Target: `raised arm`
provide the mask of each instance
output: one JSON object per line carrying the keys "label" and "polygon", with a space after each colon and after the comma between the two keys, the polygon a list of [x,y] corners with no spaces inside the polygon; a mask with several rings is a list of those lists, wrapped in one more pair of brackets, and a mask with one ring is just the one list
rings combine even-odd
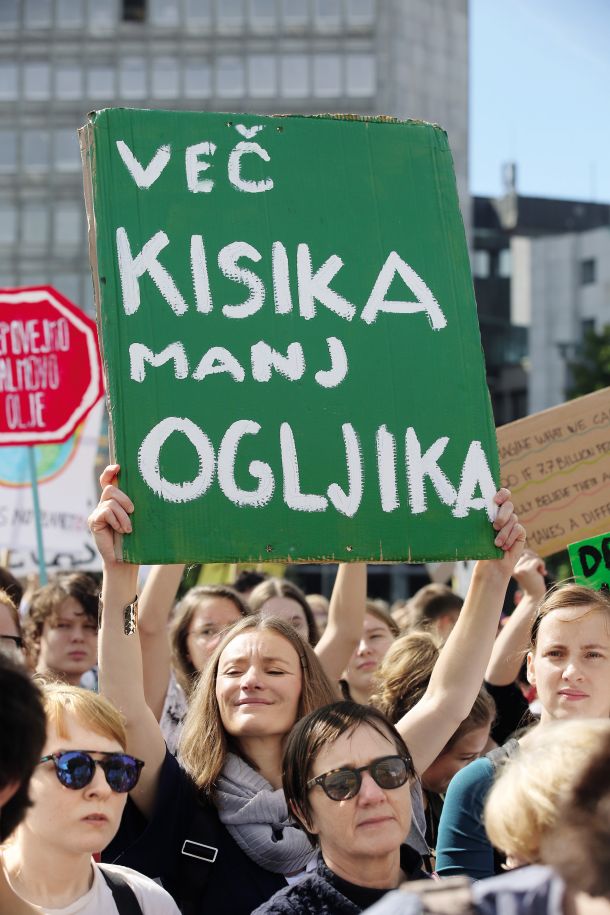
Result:
{"label": "raised arm", "polygon": [[410,750],[417,771],[421,773],[434,761],[459,725],[469,713],[480,688],[491,652],[506,591],[514,566],[524,547],[525,532],[514,513],[509,490],[501,489],[494,498],[499,507],[494,527],[498,532],[494,544],[505,551],[502,559],[477,562],[466,598],[457,622],[443,647],[424,696],[396,725]]}
{"label": "raised arm", "polygon": [[111,465],[105,469],[100,478],[102,489],[100,501],[88,520],[103,562],[102,602],[103,606],[99,643],[100,690],[125,716],[129,752],[146,762],[140,780],[132,794],[133,800],[145,816],[152,812],[160,769],[165,755],[165,744],[157,720],[145,700],[141,651],[138,633],[125,635],[124,608],[131,603],[136,593],[138,567],[115,559],[113,533],[126,534],[131,531],[130,513],[135,509],[129,497],[116,486],[116,478],[119,471],[119,465]]}
{"label": "raised arm", "polygon": [[156,717],[160,721],[169,683],[171,668],[171,653],[167,630],[168,620],[184,570],[184,564],[153,566],[141,594],[139,604],[139,631],[142,657],[145,699]]}
{"label": "raised arm", "polygon": [[493,686],[506,686],[514,682],[518,675],[526,652],[530,643],[531,628],[539,602],[544,596],[546,589],[544,577],[546,569],[543,561],[534,551],[527,549],[516,563],[513,575],[522,591],[522,597],[496,639],[485,675],[485,680]]}
{"label": "raised arm", "polygon": [[315,651],[330,682],[335,686],[360,640],[366,608],[366,563],[343,563],[339,565],[331,598],[327,626],[320,640],[316,646]]}

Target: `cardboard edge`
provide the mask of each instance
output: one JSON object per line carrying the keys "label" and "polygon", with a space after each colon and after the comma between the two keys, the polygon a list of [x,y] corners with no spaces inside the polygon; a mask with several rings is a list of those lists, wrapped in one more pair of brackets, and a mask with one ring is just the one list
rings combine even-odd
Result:
{"label": "cardboard edge", "polygon": [[[111,415],[111,407],[109,398],[103,336],[101,326],[101,291],[99,282],[97,254],[97,231],[95,213],[93,184],[95,171],[95,148],[93,128],[98,112],[93,111],[88,114],[86,123],[77,130],[82,164],[84,197],[87,223],[88,250],[94,295],[98,340],[104,377],[105,403],[108,414]],[[116,463],[116,452],[112,421],[108,425],[109,452],[111,462]],[[123,536],[114,532],[114,556],[120,561],[123,557]]]}

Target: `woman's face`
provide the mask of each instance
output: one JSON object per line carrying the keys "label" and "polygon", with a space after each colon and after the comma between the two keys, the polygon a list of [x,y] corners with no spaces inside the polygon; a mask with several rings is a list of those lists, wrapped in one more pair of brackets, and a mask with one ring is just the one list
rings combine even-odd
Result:
{"label": "woman's face", "polygon": [[278,617],[293,626],[304,640],[308,641],[309,632],[307,620],[305,613],[297,601],[291,598],[280,596],[274,596],[265,601],[258,612],[264,617]]}
{"label": "woman's face", "polygon": [[199,673],[206,667],[211,655],[219,643],[225,630],[234,623],[241,619],[241,615],[235,604],[228,598],[216,596],[208,596],[201,599],[192,616],[186,640],[187,654],[188,658]]}
{"label": "woman's face", "polygon": [[424,772],[422,776],[422,783],[424,788],[430,791],[441,794],[445,792],[451,780],[456,773],[480,756],[488,743],[491,723],[486,726],[480,727],[469,731],[453,744],[449,750],[440,754],[437,758]]}
{"label": "woman's face", "polygon": [[[361,772],[362,780],[358,794],[349,800],[337,801],[330,799],[319,784],[310,789],[309,798],[311,813],[311,832],[318,835],[322,854],[328,866],[339,865],[342,871],[352,875],[356,883],[362,861],[395,855],[408,834],[411,820],[411,806],[409,782],[398,788],[382,789],[376,784],[369,771]],[[312,766],[310,778],[344,767],[356,768],[370,763],[383,756],[400,755],[391,736],[381,734],[368,724],[361,724],[353,732],[342,735],[319,753]]]}
{"label": "woman's face", "polygon": [[375,672],[393,642],[394,637],[389,627],[382,621],[371,614],[366,614],[363,626],[363,631],[359,645],[352,655],[346,671],[346,678],[350,687],[365,692],[370,691]]}
{"label": "woman's face", "polygon": [[535,652],[530,652],[527,659],[528,679],[536,688],[542,707],[542,720],[569,718],[606,718],[610,716],[610,620],[604,612],[581,607],[554,610],[543,618],[539,627]]}
{"label": "woman's face", "polygon": [[220,656],[216,684],[216,695],[222,722],[227,732],[239,740],[255,737],[284,737],[291,729],[297,719],[302,686],[302,670],[300,658],[292,644],[280,634],[271,630],[253,630],[240,634],[230,641]]}
{"label": "woman's face", "polygon": [[38,672],[58,674],[67,682],[78,685],[82,675],[97,663],[97,637],[98,631],[97,622],[87,615],[78,600],[70,595],[63,600],[56,613],[54,618],[45,620],[40,640],[40,647],[36,668]]}
{"label": "woman's face", "polygon": [[[33,803],[21,828],[30,833],[42,845],[61,849],[70,854],[81,854],[89,856],[104,849],[117,832],[128,794],[111,791],[102,768],[97,765],[92,783],[79,790],[65,787],[58,780],[53,762],[49,761],[37,766],[31,779],[30,796]],[[123,753],[124,749],[115,739],[100,735],[83,724],[72,714],[66,712],[67,737],[59,736],[52,725],[48,725],[46,741],[43,756],[66,750],[79,750]]]}

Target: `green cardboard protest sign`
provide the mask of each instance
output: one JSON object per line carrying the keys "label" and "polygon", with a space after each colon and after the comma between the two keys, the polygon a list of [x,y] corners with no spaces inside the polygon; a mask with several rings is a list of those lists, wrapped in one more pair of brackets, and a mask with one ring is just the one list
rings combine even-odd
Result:
{"label": "green cardboard protest sign", "polygon": [[568,550],[575,582],[595,590],[610,590],[610,532],[588,538],[568,545]]}
{"label": "green cardboard protest sign", "polygon": [[133,562],[304,560],[436,560],[498,556],[489,519],[499,468],[466,242],[459,209],[451,155],[444,130],[426,123],[345,116],[291,117],[110,109],[91,114],[81,133],[92,266],[109,403],[114,456],[121,465],[120,485],[134,500],[133,533],[122,540],[122,558]]}

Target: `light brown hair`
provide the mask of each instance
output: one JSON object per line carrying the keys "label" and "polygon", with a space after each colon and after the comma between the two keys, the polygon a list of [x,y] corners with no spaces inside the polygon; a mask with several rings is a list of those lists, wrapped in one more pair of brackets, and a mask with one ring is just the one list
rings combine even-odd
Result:
{"label": "light brown hair", "polygon": [[463,605],[463,599],[446,585],[438,583],[430,583],[419,590],[408,602],[405,609],[403,619],[403,628],[408,631],[419,630],[429,631],[440,617],[453,611],[460,611]]}
{"label": "light brown hair", "polygon": [[198,787],[210,797],[213,793],[215,783],[223,768],[228,751],[244,757],[236,743],[226,731],[222,721],[216,695],[216,683],[220,658],[226,647],[237,637],[248,632],[274,632],[282,636],[295,650],[300,659],[302,674],[302,686],[297,712],[297,720],[313,710],[334,700],[335,694],[313,650],[299,635],[293,626],[277,618],[254,615],[245,618],[234,625],[214,651],[193,692],[185,721],[179,748],[180,761]]}
{"label": "light brown hair", "polygon": [[573,583],[568,583],[550,589],[540,603],[532,625],[530,650],[535,652],[539,630],[542,620],[553,611],[565,609],[580,608],[604,612],[610,620],[610,599],[605,591],[595,591],[584,586]]}
{"label": "light brown hair", "polygon": [[193,616],[203,600],[210,598],[221,598],[231,601],[240,615],[244,617],[251,613],[247,603],[241,595],[231,587],[223,585],[205,585],[191,588],[177,605],[175,615],[170,626],[169,635],[174,670],[178,681],[188,700],[199,677],[199,673],[194,666],[189,655],[187,641]]}
{"label": "light brown hair", "polygon": [[311,646],[315,646],[319,640],[320,635],[313,612],[303,591],[290,581],[279,578],[269,578],[257,585],[251,593],[249,603],[253,613],[259,613],[267,601],[274,597],[283,597],[295,601],[302,609],[306,619],[308,631],[308,641]]}
{"label": "light brown hair", "polygon": [[[400,637],[392,644],[375,675],[375,690],[370,702],[378,708],[395,724],[424,696],[434,667],[438,660],[441,649],[439,642],[431,633],[419,631]],[[496,714],[495,702],[485,688],[481,687],[469,714],[458,727],[441,752],[446,752],[465,735],[478,728],[492,725]]]}
{"label": "light brown hair", "polygon": [[37,589],[32,596],[28,611],[23,620],[23,629],[27,653],[31,664],[35,667],[40,649],[40,642],[45,622],[55,625],[59,611],[66,598],[72,597],[79,603],[85,616],[97,626],[98,620],[98,603],[100,588],[94,578],[86,573],[60,574],[54,581]]}
{"label": "light brown hair", "polygon": [[67,716],[71,714],[84,726],[100,735],[117,741],[125,751],[127,744],[127,736],[123,717],[113,704],[104,697],[90,690],[57,682],[46,682],[37,676],[36,680],[41,687],[43,703],[48,724],[53,726],[59,737],[68,737]]}

